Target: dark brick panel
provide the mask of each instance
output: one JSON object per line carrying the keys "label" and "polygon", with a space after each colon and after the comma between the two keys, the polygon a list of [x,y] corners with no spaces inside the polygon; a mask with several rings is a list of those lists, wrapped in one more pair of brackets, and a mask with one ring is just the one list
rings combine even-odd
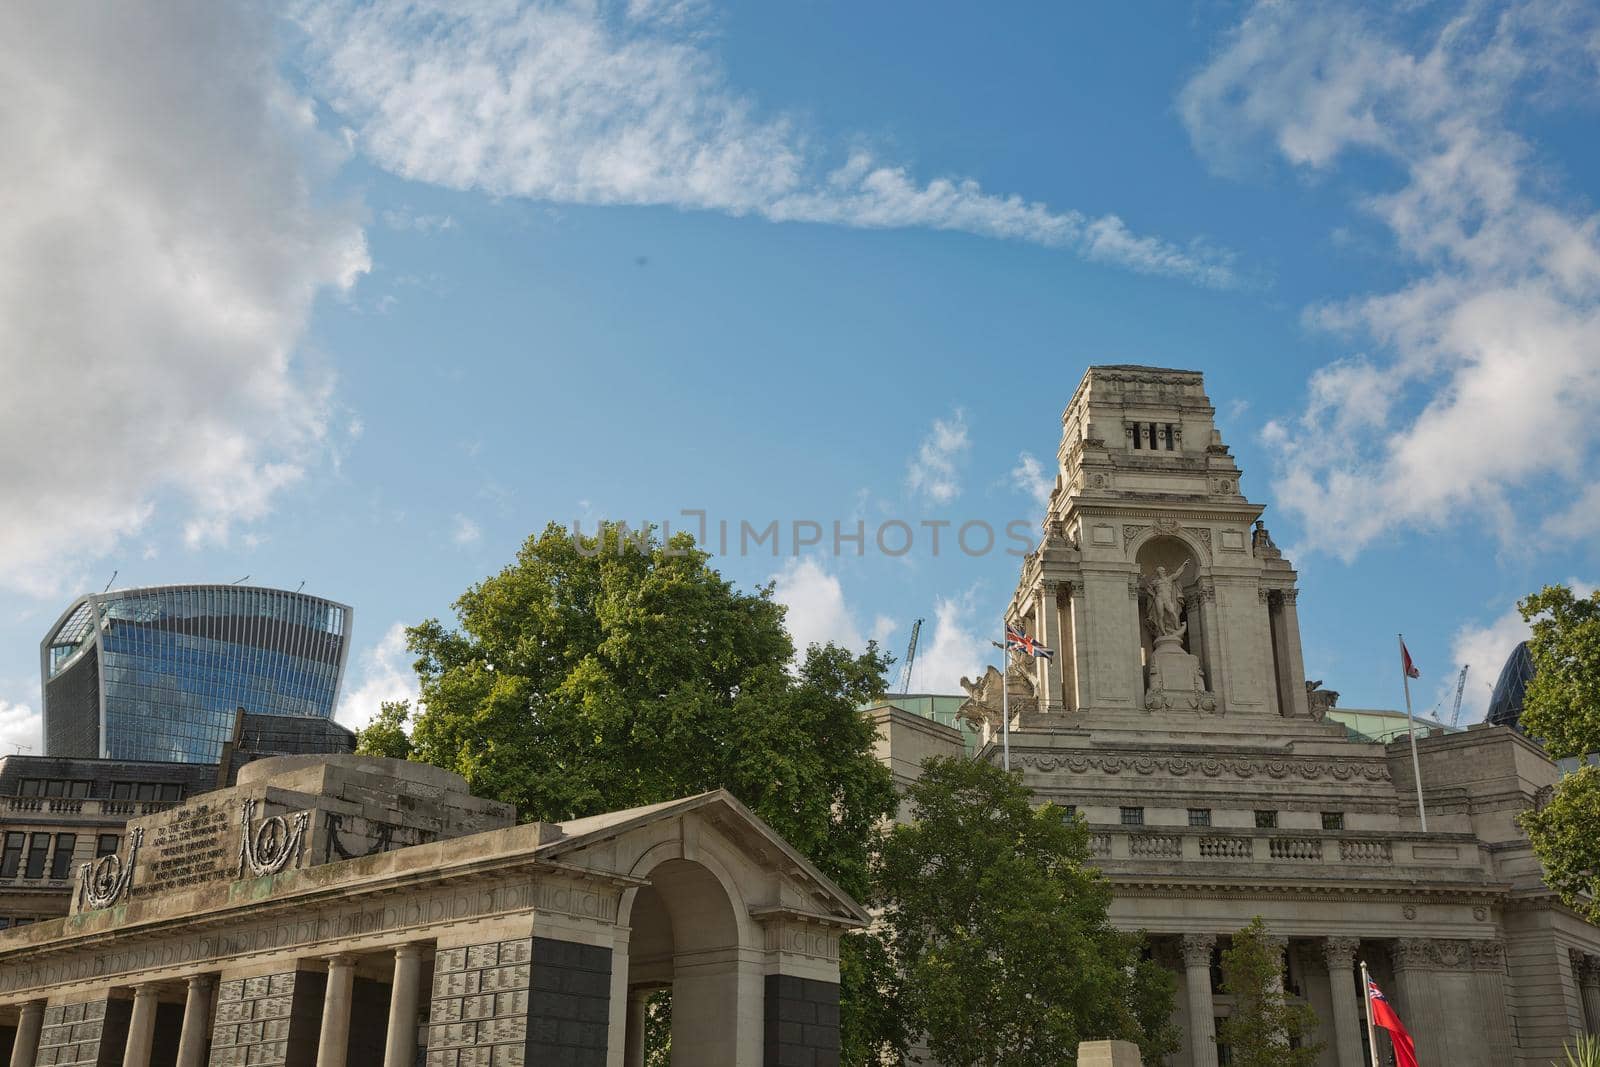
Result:
{"label": "dark brick panel", "polygon": [[839,1014],[838,984],[786,975],[768,975],[765,981],[764,1012],[765,1028],[764,1067],[838,1067],[840,1060]]}
{"label": "dark brick panel", "polygon": [[609,1025],[612,958],[611,949],[553,939],[533,938],[533,964],[526,1063],[540,1067],[605,1067]]}

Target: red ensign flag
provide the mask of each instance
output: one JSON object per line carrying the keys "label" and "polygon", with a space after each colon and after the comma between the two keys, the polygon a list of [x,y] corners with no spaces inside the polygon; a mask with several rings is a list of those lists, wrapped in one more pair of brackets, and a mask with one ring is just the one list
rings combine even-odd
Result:
{"label": "red ensign flag", "polygon": [[[1395,1055],[1397,1067],[1420,1067],[1415,1052],[1413,1040],[1375,982],[1368,979],[1367,990],[1371,1019],[1375,1026],[1383,1028],[1389,1032]],[[1370,1035],[1374,1041],[1376,1035]]]}
{"label": "red ensign flag", "polygon": [[1403,668],[1406,676],[1414,679],[1420,677],[1420,671],[1415,665],[1408,651],[1402,640],[1401,645],[1403,661]]}

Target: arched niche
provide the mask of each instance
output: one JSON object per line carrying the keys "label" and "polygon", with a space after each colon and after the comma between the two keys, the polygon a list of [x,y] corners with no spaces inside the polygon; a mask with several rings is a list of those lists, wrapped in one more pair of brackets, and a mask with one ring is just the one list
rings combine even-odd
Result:
{"label": "arched niche", "polygon": [[[630,996],[658,989],[670,989],[672,1006],[672,1063],[678,1067],[741,1063],[737,1026],[732,1023],[752,991],[741,987],[740,961],[749,951],[748,922],[740,923],[741,904],[712,867],[700,862],[669,856],[634,872],[648,878],[650,883],[624,895],[625,913],[618,918],[629,926],[628,983]],[[644,1037],[631,1024],[626,1039],[630,1046]]]}
{"label": "arched niche", "polygon": [[1164,569],[1167,575],[1182,573],[1181,588],[1185,593],[1179,621],[1185,626],[1182,642],[1184,650],[1198,656],[1207,667],[1200,616],[1203,608],[1197,585],[1204,562],[1196,546],[1176,534],[1155,534],[1146,538],[1136,549],[1135,558],[1139,573],[1138,612],[1142,651],[1141,663],[1148,665],[1153,646],[1154,633],[1150,620],[1150,595],[1147,582]]}

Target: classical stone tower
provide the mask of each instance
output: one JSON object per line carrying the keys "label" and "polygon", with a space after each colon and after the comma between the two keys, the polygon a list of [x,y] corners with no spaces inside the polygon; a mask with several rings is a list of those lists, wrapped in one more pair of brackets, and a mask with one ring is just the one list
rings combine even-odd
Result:
{"label": "classical stone tower", "polygon": [[1130,718],[1167,730],[1186,726],[1249,729],[1247,720],[1309,718],[1296,607],[1296,575],[1258,521],[1263,509],[1242,495],[1239,468],[1213,425],[1214,412],[1199,372],[1119,365],[1090,367],[1064,412],[1057,482],[1051,497],[1040,549],[1026,559],[1007,619],[1058,652],[1035,665],[1039,715],[1063,714],[1107,725]]}

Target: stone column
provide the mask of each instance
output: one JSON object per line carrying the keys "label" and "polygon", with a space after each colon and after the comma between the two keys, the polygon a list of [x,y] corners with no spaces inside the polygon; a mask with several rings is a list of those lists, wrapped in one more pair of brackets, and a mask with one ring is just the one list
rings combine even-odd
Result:
{"label": "stone column", "polygon": [[1468,965],[1465,942],[1446,939],[1400,938],[1393,942],[1392,958],[1399,1002],[1397,1006],[1402,1019],[1415,1042],[1419,1062],[1445,1064],[1457,1062],[1448,1044],[1461,1031],[1451,1025],[1449,993],[1443,988],[1447,977],[1453,984],[1457,976],[1449,973]]}
{"label": "stone column", "polygon": [[1358,1002],[1354,972],[1355,958],[1359,948],[1359,939],[1331,936],[1324,943],[1324,956],[1329,974],[1333,1012],[1334,1051],[1339,1067],[1366,1067],[1367,1061],[1361,1038],[1361,1021],[1362,1009]]}
{"label": "stone column", "polygon": [[1061,647],[1059,611],[1057,600],[1058,583],[1051,581],[1040,581],[1036,597],[1036,623],[1038,630],[1036,637],[1047,647],[1055,650],[1055,657],[1038,659],[1037,692],[1040,713],[1064,711],[1061,678],[1061,659],[1069,653]]}
{"label": "stone column", "polygon": [[124,1067],[148,1067],[152,1051],[157,1003],[157,986],[147,983],[136,986],[128,1032],[122,1063]]}
{"label": "stone column", "polygon": [[1216,937],[1208,934],[1193,934],[1182,937],[1181,949],[1184,962],[1188,1007],[1190,1056],[1193,1067],[1218,1067],[1218,1057],[1215,1039],[1214,1007],[1211,986],[1211,959]]}
{"label": "stone column", "polygon": [[10,1061],[10,1067],[34,1067],[40,1040],[45,1004],[42,1000],[25,1002],[21,1007],[21,1015],[15,1036]]}
{"label": "stone column", "polygon": [[422,950],[419,944],[407,944],[396,947],[385,1050],[384,1067],[411,1067],[415,1059],[418,1029],[418,1008],[420,988]]}
{"label": "stone column", "polygon": [[339,955],[329,959],[317,1055],[317,1067],[345,1067],[347,1058],[355,963],[355,956]]}
{"label": "stone column", "polygon": [[628,990],[627,1007],[624,1067],[644,1067],[645,1059],[645,1041],[647,1004],[652,991],[641,987]]}
{"label": "stone column", "polygon": [[212,999],[216,983],[215,975],[204,974],[191,977],[188,981],[183,1019],[177,1056],[177,1067],[206,1067],[208,1060],[208,1038]]}
{"label": "stone column", "polygon": [[1600,959],[1571,948],[1569,954],[1572,972],[1577,983],[1586,1032],[1592,1035],[1600,1035]]}

